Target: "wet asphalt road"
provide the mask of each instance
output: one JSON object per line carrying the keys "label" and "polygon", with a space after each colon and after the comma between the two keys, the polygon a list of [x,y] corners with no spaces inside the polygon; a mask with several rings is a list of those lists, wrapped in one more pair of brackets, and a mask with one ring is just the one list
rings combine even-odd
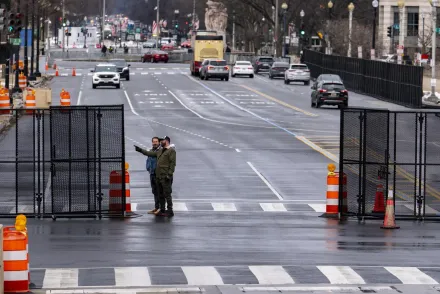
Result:
{"label": "wet asphalt road", "polygon": [[[437,259],[440,234],[436,223],[401,222],[399,231],[383,231],[376,220],[360,224],[355,220],[341,223],[317,217],[325,210],[326,165],[338,156],[339,134],[339,111],[329,107],[315,109],[310,107],[310,87],[298,84],[284,85],[282,80],[271,81],[264,75],[248,78],[231,78],[229,82],[215,80],[201,81],[190,76],[188,66],[172,64],[131,64],[131,81],[123,81],[121,89],[92,89],[90,71],[94,63],[75,63],[78,77],[56,77],[52,84],[54,105],[58,104],[59,91],[63,88],[71,92],[72,105],[125,104],[126,159],[130,165],[132,203],[140,217],[123,221],[109,220],[69,220],[45,221],[29,220],[30,258],[37,285],[43,285],[44,269],[51,268],[77,269],[79,284],[89,286],[86,277],[93,274],[92,269],[98,270],[94,279],[103,281],[112,274],[105,268],[149,267],[152,284],[163,284],[169,280],[184,284],[190,280],[187,272],[183,277],[181,267],[200,266],[215,268],[224,281],[237,284],[260,282],[249,270],[249,266],[283,266],[284,272],[298,283],[330,283],[329,273],[323,275],[317,266],[349,266],[367,283],[400,283],[385,267],[415,267],[436,281],[440,281],[439,271],[421,268],[438,266]],[[176,212],[174,219],[155,218],[145,213],[153,207],[144,157],[134,151],[133,144],[149,147],[152,136],[170,136],[177,149],[177,165],[173,189]],[[404,108],[352,93],[349,105],[397,109]],[[59,62],[60,72],[70,74],[72,63]]]}

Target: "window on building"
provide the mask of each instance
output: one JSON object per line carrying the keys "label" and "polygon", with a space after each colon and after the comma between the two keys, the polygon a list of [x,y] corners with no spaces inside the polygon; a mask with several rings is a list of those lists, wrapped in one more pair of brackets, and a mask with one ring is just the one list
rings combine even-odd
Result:
{"label": "window on building", "polygon": [[419,34],[419,8],[417,7],[407,7],[407,36],[418,36]]}

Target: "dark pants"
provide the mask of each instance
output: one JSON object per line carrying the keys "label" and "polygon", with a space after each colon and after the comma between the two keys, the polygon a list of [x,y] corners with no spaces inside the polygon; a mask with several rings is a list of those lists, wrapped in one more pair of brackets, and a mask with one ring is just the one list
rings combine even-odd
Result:
{"label": "dark pants", "polygon": [[158,185],[156,179],[156,175],[154,174],[150,174],[150,180],[153,196],[154,194],[155,209],[160,209],[160,203],[159,198]]}
{"label": "dark pants", "polygon": [[172,195],[171,197],[172,191],[172,187],[173,179],[171,176],[171,179],[163,178],[157,178],[158,191],[160,204],[160,209],[164,211],[165,209],[165,201],[167,205],[167,210],[171,211],[173,210]]}

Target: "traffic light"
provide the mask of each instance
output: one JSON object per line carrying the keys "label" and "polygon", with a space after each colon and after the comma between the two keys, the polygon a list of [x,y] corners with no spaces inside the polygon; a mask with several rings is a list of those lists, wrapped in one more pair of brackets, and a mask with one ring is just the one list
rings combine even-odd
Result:
{"label": "traffic light", "polygon": [[19,34],[22,29],[22,21],[23,15],[21,13],[17,13],[15,16],[16,21],[15,24],[15,32]]}
{"label": "traffic light", "polygon": [[390,39],[392,36],[392,26],[388,26],[390,27],[387,27],[387,35]]}
{"label": "traffic light", "polygon": [[304,24],[301,24],[300,34],[302,38],[305,34],[305,28]]}
{"label": "traffic light", "polygon": [[4,9],[0,9],[0,31],[3,31],[5,27],[6,19],[5,14],[6,16],[6,10]]}
{"label": "traffic light", "polygon": [[8,19],[8,26],[7,33],[9,34],[13,34],[15,31],[15,15],[14,13],[10,13]]}

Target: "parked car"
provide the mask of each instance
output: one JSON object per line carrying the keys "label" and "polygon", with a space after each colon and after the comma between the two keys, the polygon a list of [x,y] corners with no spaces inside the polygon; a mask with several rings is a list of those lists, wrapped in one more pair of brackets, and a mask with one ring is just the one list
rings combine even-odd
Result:
{"label": "parked car", "polygon": [[285,84],[289,84],[291,82],[302,82],[306,85],[310,85],[310,71],[307,65],[305,64],[291,64],[289,68],[285,73]]}
{"label": "parked car", "polygon": [[141,59],[141,60],[143,63],[148,62],[155,62],[155,63],[159,62],[163,62],[167,63],[169,59],[168,54],[167,52],[156,50],[150,50],[148,51],[147,51]]}
{"label": "parked car", "polygon": [[338,75],[324,74],[318,77],[318,78],[311,88],[312,89],[311,98],[311,106],[318,108],[324,105],[336,105],[340,108],[348,106],[348,92],[345,87],[341,79]]}
{"label": "parked car", "polygon": [[164,44],[161,46],[161,50],[166,51],[164,50],[170,51],[175,49],[174,45],[172,44]]}
{"label": "parked car", "polygon": [[254,73],[256,74],[263,71],[269,71],[273,63],[275,62],[273,57],[267,56],[260,56],[262,57],[257,57],[254,62]]}
{"label": "parked car", "polygon": [[202,64],[200,70],[200,79],[204,80],[208,80],[210,78],[219,78],[219,79],[228,81],[229,79],[229,66],[228,68],[227,63],[225,60],[210,59],[205,59]]}
{"label": "parked car", "polygon": [[182,44],[181,42],[181,47],[184,48],[191,48],[191,40],[188,40],[184,41]]}
{"label": "parked car", "polygon": [[269,78],[272,79],[278,77],[282,77],[284,78],[286,70],[288,70],[289,66],[289,64],[285,62],[274,62],[272,65],[272,66],[269,71]]}
{"label": "parked car", "polygon": [[91,72],[93,73],[92,78],[92,85],[93,89],[97,88],[99,86],[115,86],[118,90],[120,87],[120,76],[118,72],[117,73],[117,69],[116,65],[112,64],[99,64],[95,66],[95,67]]}
{"label": "parked car", "polygon": [[250,61],[237,61],[233,64],[231,72],[231,76],[234,77],[237,75],[247,75],[251,78],[255,77],[254,76],[254,69]]}
{"label": "parked car", "polygon": [[120,75],[120,78],[124,78],[127,81],[131,80],[130,79],[130,73],[129,68],[131,65],[127,63],[124,59],[110,59],[109,62],[116,65],[117,66],[117,70]]}
{"label": "parked car", "polygon": [[146,41],[143,45],[144,50],[146,48],[156,48],[156,41],[154,40],[150,40]]}

